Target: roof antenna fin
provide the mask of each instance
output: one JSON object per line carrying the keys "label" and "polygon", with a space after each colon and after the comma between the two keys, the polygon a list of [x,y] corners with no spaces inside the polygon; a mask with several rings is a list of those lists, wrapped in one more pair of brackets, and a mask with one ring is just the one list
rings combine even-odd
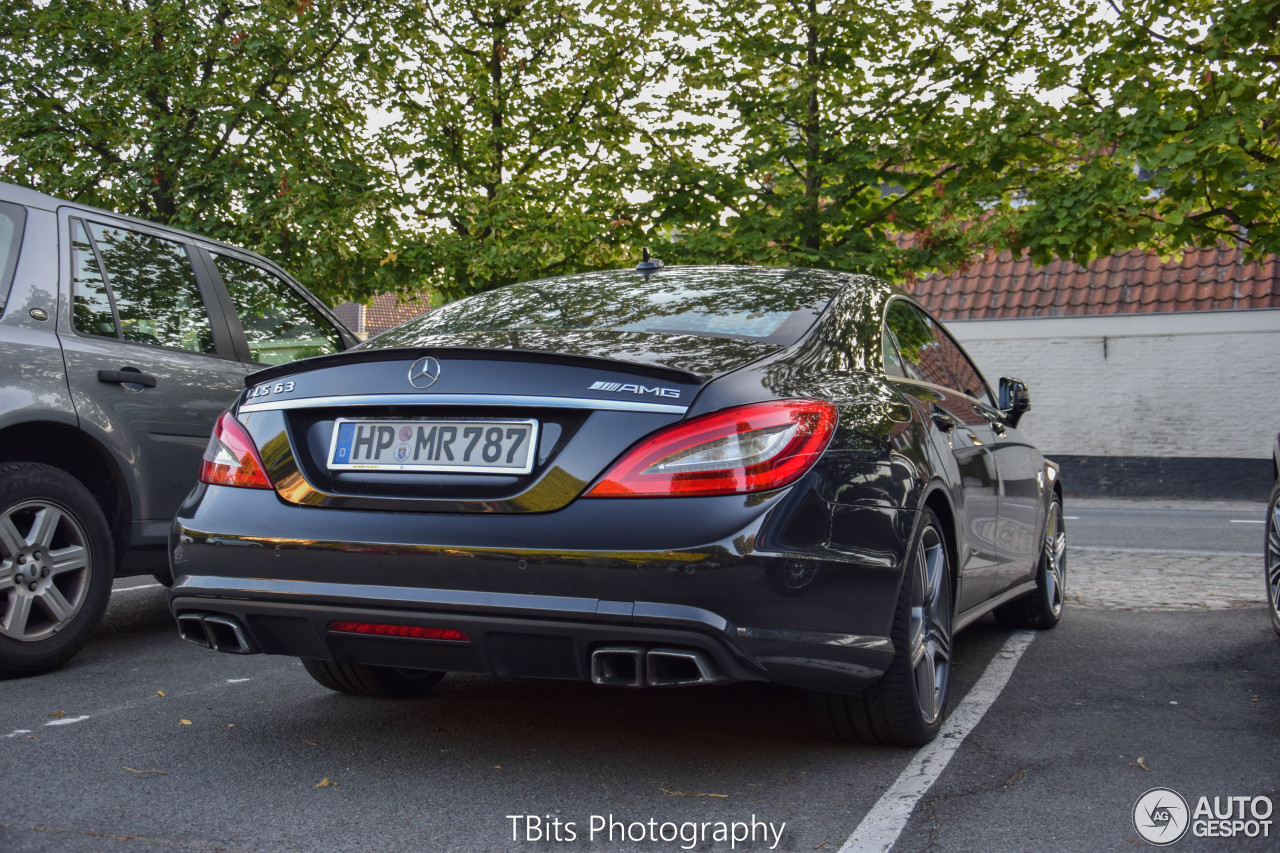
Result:
{"label": "roof antenna fin", "polygon": [[642,273],[647,281],[653,273],[664,266],[662,260],[651,258],[649,248],[645,246],[642,250],[642,261],[636,266],[636,270]]}

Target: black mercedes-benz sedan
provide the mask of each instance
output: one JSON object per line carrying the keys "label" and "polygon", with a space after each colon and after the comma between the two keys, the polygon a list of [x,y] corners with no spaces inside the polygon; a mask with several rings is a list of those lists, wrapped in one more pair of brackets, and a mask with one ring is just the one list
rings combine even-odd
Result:
{"label": "black mercedes-benz sedan", "polygon": [[815,691],[820,722],[838,737],[918,745],[935,736],[946,708],[954,633],[991,610],[1005,624],[1048,629],[1060,619],[1066,572],[1058,470],[1017,429],[1030,397],[1022,382],[1002,378],[997,396],[950,334],[908,295],[876,279],[822,271],[731,267],[666,267],[647,262],[637,271],[591,273],[513,285],[452,303],[346,352],[260,371],[215,428],[199,479],[171,528],[172,608],[184,638],[224,652],[298,655],[317,682],[337,691],[378,696],[421,696],[450,671],[574,679],[633,689],[765,680]]}

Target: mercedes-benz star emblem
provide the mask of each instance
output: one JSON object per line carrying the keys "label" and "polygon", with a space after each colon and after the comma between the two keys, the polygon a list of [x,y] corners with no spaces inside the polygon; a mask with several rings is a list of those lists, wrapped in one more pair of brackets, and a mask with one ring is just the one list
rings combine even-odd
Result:
{"label": "mercedes-benz star emblem", "polygon": [[431,357],[424,357],[414,362],[409,369],[408,378],[411,385],[416,388],[422,389],[428,388],[438,380],[441,371],[441,367],[438,361]]}

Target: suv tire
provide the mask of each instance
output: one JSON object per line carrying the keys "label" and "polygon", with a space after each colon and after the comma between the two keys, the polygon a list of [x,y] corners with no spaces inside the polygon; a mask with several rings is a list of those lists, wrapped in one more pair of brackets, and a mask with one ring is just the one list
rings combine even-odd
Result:
{"label": "suv tire", "polygon": [[85,486],[63,470],[44,464],[17,462],[0,464],[0,676],[31,674],[54,668],[70,658],[87,642],[104,613],[113,580],[114,562],[111,534],[101,508]]}

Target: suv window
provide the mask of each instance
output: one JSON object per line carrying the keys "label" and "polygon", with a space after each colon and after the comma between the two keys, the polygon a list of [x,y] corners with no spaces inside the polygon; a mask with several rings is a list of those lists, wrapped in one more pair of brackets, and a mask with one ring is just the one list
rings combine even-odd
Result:
{"label": "suv window", "polygon": [[[885,341],[886,372],[892,372],[899,368],[909,378],[961,391],[990,405],[994,405],[985,384],[976,368],[950,336],[933,318],[901,299],[891,304],[886,315],[886,321],[892,341]],[[891,364],[890,343],[896,344],[896,354],[900,357]]]}
{"label": "suv window", "polygon": [[22,206],[0,202],[0,311],[2,311],[7,300],[21,243],[26,212]]}
{"label": "suv window", "polygon": [[131,342],[169,347],[199,353],[215,353],[212,328],[186,248],[181,243],[118,227],[89,222],[87,238],[82,222],[72,222],[72,235],[75,309],[73,319],[78,332],[115,337]]}
{"label": "suv window", "polygon": [[230,256],[213,253],[215,264],[238,314],[253,361],[265,364],[283,364],[302,358],[337,352],[342,348],[340,336],[332,324],[313,306],[280,277],[258,266]]}

